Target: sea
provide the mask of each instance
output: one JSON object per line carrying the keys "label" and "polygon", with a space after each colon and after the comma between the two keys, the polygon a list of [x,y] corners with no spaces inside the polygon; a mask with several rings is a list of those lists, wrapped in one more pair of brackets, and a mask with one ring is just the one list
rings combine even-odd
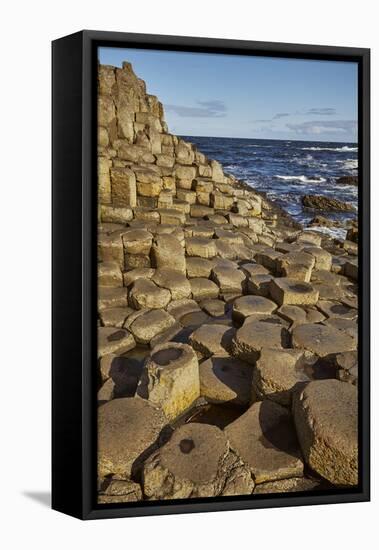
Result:
{"label": "sea", "polygon": [[[336,180],[342,176],[357,175],[358,163],[358,147],[356,143],[249,139],[183,136],[185,140],[196,144],[199,150],[211,158],[218,160],[223,166],[225,172],[231,174],[244,181],[254,189],[265,192],[268,198],[279,205],[295,219],[306,227],[317,213],[345,224],[351,219],[356,217],[356,213],[336,212],[316,212],[304,208],[301,201],[304,194],[312,194],[329,196],[350,203],[357,209],[358,203],[358,186],[337,184]],[[320,229],[338,237],[344,237],[345,229]]]}

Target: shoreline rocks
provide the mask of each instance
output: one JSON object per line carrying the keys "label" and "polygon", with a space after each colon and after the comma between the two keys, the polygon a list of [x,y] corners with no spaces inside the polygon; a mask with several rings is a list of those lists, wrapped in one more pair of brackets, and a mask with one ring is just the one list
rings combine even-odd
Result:
{"label": "shoreline rocks", "polygon": [[353,176],[349,175],[351,176],[344,176],[337,178],[336,182],[337,184],[346,185],[352,185],[357,186],[358,184],[358,176]]}
{"label": "shoreline rocks", "polygon": [[304,207],[316,210],[329,211],[340,211],[355,212],[355,208],[351,204],[341,201],[337,199],[320,195],[304,195],[302,198],[302,203]]}

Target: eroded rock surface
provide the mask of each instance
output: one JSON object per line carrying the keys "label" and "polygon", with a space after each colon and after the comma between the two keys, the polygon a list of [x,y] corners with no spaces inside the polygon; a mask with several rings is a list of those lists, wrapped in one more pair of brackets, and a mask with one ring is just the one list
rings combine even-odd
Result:
{"label": "eroded rock surface", "polygon": [[144,366],[137,392],[139,396],[162,408],[166,416],[170,420],[174,419],[188,408],[200,395],[199,369],[197,357],[192,348],[185,344],[169,342],[155,347]]}
{"label": "eroded rock surface", "polygon": [[299,440],[305,459],[312,469],[335,485],[356,485],[358,481],[358,415],[357,390],[353,385],[336,380],[322,380],[312,382],[296,395],[293,402],[294,419]]}
{"label": "eroded rock surface", "polygon": [[100,407],[98,413],[98,472],[100,476],[117,475],[122,479],[129,478],[140,468],[144,460],[158,442],[159,436],[167,421],[162,411],[147,401],[139,398],[122,398],[109,401]]}
{"label": "eroded rock surface", "polygon": [[250,494],[254,488],[254,484],[248,470],[229,448],[228,442],[224,434],[219,428],[205,424],[189,424],[183,426],[175,431],[169,442],[147,460],[144,466],[142,479],[144,492],[149,499],[164,499],[198,497],[210,497],[222,494],[234,494],[237,489],[239,494]]}
{"label": "eroded rock surface", "polygon": [[[224,170],[220,163],[207,157],[195,145],[169,132],[160,100],[149,93],[128,62],[120,68],[99,65],[98,131],[98,313],[99,493],[99,502],[108,503],[148,499],[251,494],[256,481],[255,493],[285,492],[356,483],[356,463],[353,426],[356,415],[353,393],[358,383],[357,345],[358,285],[358,222],[353,218],[346,228],[346,239],[332,238],[320,231],[342,229],[340,222],[317,215],[312,221],[312,230],[302,228],[270,200]],[[307,207],[349,209],[351,205],[336,202],[332,197],[307,197]],[[311,479],[303,470],[303,457],[313,471]],[[301,455],[292,424],[294,415],[302,451]],[[146,478],[143,491],[140,484],[142,467]]]}
{"label": "eroded rock surface", "polygon": [[256,483],[276,480],[299,476],[303,475],[303,464],[291,416],[287,409],[269,400],[264,400],[253,405],[239,418],[225,428],[225,433],[230,443],[231,448],[240,456],[245,464],[249,466]]}

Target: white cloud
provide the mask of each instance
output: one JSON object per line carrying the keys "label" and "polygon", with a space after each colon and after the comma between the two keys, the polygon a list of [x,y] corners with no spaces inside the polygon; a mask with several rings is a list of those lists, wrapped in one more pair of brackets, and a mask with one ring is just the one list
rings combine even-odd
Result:
{"label": "white cloud", "polygon": [[309,135],[332,134],[349,134],[357,132],[357,121],[353,120],[338,120],[336,121],[308,121],[300,123],[287,123],[287,127],[292,131],[300,135]]}

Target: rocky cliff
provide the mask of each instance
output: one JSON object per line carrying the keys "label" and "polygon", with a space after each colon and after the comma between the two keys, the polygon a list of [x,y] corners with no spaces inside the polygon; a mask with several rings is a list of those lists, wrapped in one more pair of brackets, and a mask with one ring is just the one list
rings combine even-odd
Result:
{"label": "rocky cliff", "polygon": [[135,75],[129,62],[120,68],[99,65],[98,98],[98,175],[99,219],[98,251],[99,395],[99,454],[100,502],[178,498],[307,490],[319,487],[354,485],[357,481],[357,323],[357,234],[350,232],[348,241],[338,242],[311,231],[302,231],[263,197],[225,172],[219,162],[207,158],[192,144],[169,133],[160,101],[146,91],[145,83]]}

